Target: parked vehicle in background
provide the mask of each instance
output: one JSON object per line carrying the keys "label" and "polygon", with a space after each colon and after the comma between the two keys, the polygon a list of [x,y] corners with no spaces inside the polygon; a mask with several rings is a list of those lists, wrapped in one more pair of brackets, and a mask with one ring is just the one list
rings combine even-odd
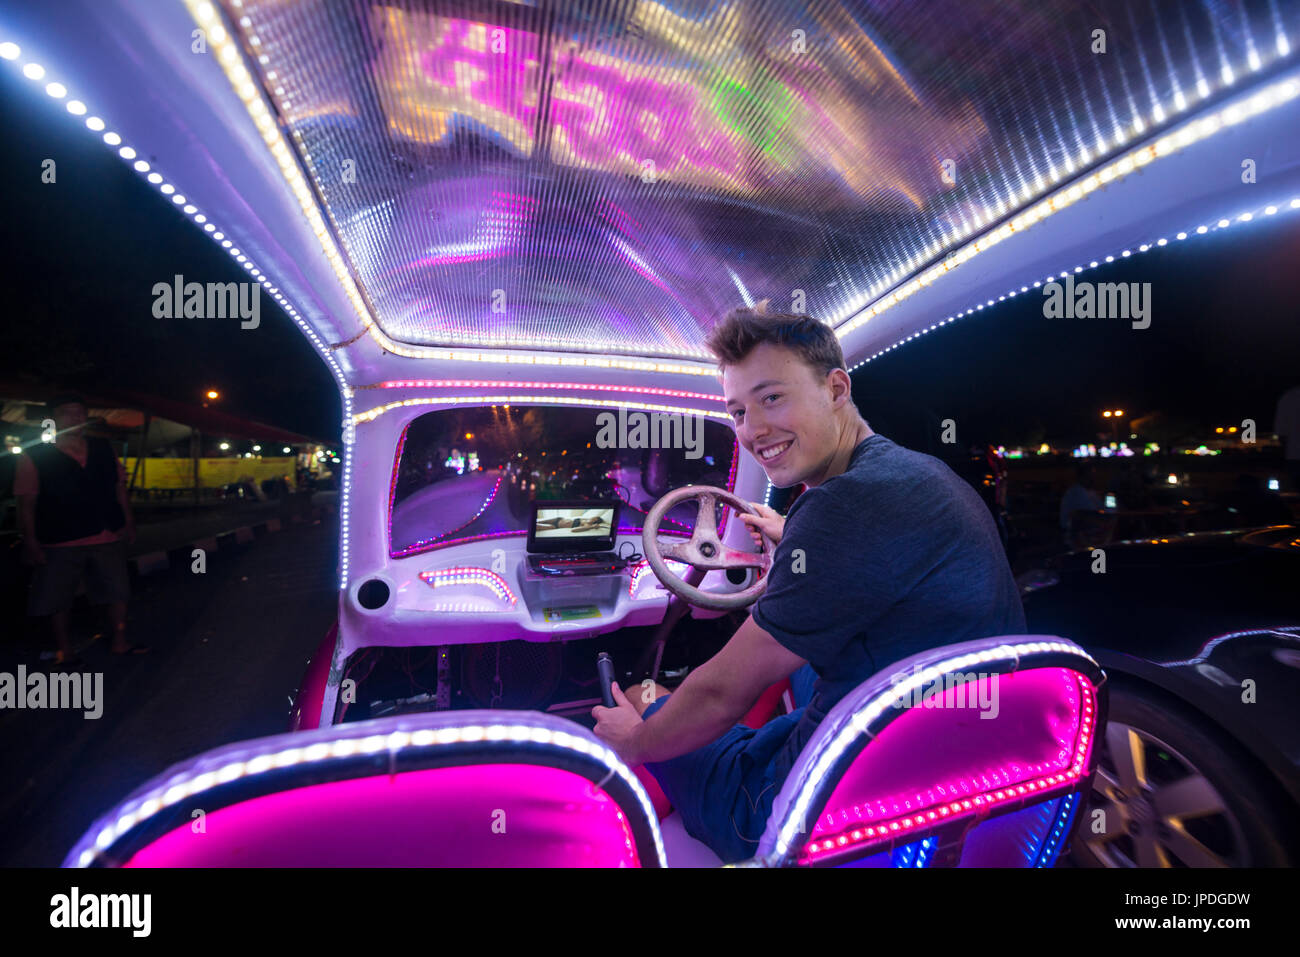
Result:
{"label": "parked vehicle in background", "polygon": [[1296,817],[1300,807],[1300,722],[1295,721],[1300,684],[1300,527],[1284,525],[1115,543],[1102,549],[1074,551],[1019,577],[1030,632],[1067,632],[1103,665],[1110,683],[1110,716],[1099,770],[1075,847],[1075,862],[1103,866],[1293,866],[1298,862]]}

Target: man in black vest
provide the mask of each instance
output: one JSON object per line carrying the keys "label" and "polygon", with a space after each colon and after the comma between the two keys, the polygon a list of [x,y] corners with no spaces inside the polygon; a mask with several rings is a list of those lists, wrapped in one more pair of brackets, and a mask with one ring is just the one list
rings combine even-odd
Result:
{"label": "man in black vest", "polygon": [[54,442],[35,445],[19,458],[14,483],[25,562],[34,566],[28,610],[30,616],[50,616],[60,665],[72,662],[68,614],[79,583],[85,578],[87,594],[93,604],[107,604],[113,630],[111,649],[115,654],[141,654],[148,648],[130,645],[125,636],[126,609],[130,591],[124,544],[134,541],[135,530],[126,490],[125,471],[107,439],[84,435],[88,407],[78,395],[57,396],[49,405],[57,432]]}

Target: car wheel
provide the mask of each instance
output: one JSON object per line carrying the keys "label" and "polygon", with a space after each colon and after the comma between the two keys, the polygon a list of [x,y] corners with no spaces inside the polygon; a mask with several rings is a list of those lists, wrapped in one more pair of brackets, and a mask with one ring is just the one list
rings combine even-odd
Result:
{"label": "car wheel", "polygon": [[1256,778],[1207,724],[1186,709],[1127,688],[1112,686],[1107,726],[1090,800],[1075,836],[1072,862],[1082,867],[1234,867],[1289,866],[1282,839],[1284,820]]}

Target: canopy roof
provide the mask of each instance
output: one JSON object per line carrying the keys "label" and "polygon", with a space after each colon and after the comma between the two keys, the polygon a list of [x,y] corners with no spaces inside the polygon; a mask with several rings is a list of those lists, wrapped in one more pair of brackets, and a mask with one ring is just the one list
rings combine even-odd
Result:
{"label": "canopy roof", "polygon": [[[310,437],[272,425],[240,417],[217,409],[131,391],[103,388],[83,393],[90,415],[102,418],[113,429],[140,430],[147,416],[155,418],[150,431],[155,442],[176,440],[194,429],[206,435],[302,445],[331,445],[330,441]],[[15,425],[38,426],[49,413],[44,407],[49,400],[72,390],[0,380],[0,421]],[[185,429],[167,429],[159,420],[177,424]]]}
{"label": "canopy roof", "polygon": [[587,380],[619,381],[630,367],[672,379],[711,372],[703,333],[726,309],[769,297],[775,309],[810,312],[835,326],[853,363],[1012,292],[1024,282],[1241,210],[1241,157],[1258,158],[1256,201],[1289,200],[1300,180],[1295,39],[1300,39],[1300,6],[1280,0],[1101,0],[1086,5],[1055,0],[869,0],[520,3],[497,0],[226,0],[222,3],[82,0],[6,14],[5,37],[37,55],[180,191],[185,212],[228,244],[250,273],[281,299],[350,387],[419,373],[519,379],[518,364],[556,355],[639,359],[619,365],[579,359]]}
{"label": "canopy roof", "polygon": [[[493,344],[707,358],[702,335],[726,309],[763,296],[841,325],[869,300],[963,234],[990,224],[1146,128],[1145,116],[1263,51],[1273,59],[1276,24],[1267,4],[1113,3],[900,2],[547,4],[350,2],[314,5],[248,0],[238,9],[241,38],[263,58],[258,74],[290,131],[380,326],[394,340],[418,345]],[[1112,33],[1104,53],[1091,53],[1093,27]]]}

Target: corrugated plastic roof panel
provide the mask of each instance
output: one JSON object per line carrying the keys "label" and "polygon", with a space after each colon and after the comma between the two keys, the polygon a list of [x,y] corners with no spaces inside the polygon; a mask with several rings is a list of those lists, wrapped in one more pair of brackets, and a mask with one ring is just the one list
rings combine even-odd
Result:
{"label": "corrugated plastic roof panel", "polygon": [[725,310],[760,299],[842,324],[904,277],[1098,161],[1142,139],[1174,112],[1216,95],[1248,73],[1293,60],[1296,4],[1167,0],[1102,0],[1098,3],[874,0],[856,3],[680,2],[570,3],[227,0],[224,8],[340,239],[347,267],[387,337],[414,346],[490,346],[705,359],[704,332]]}

